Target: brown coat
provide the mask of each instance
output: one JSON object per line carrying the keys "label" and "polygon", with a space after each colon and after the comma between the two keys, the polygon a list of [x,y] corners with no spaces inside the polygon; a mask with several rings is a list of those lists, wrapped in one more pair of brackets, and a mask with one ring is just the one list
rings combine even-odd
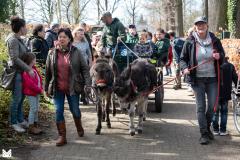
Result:
{"label": "brown coat", "polygon": [[[71,48],[70,55],[70,68],[69,87],[69,91],[70,95],[78,94],[79,93],[83,91],[83,86],[86,85],[91,85],[90,75],[89,72],[89,68],[85,61],[85,60],[81,53],[76,47],[72,46]],[[49,95],[54,96],[56,92],[57,88],[57,57],[58,59],[57,53],[57,49],[53,49],[53,51],[49,53],[46,63],[46,75],[45,86],[45,90]]]}

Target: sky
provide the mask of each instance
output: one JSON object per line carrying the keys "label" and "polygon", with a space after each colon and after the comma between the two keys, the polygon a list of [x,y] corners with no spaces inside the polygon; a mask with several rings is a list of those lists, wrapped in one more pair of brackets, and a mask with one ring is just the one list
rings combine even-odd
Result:
{"label": "sky", "polygon": [[[27,22],[34,22],[39,21],[40,17],[39,18],[39,14],[36,14],[36,11],[32,10],[37,8],[31,0],[26,0],[27,4],[26,5],[26,18]],[[92,24],[90,25],[96,24],[97,20],[97,13],[96,8],[93,3],[90,2],[90,3],[87,8],[87,12],[85,12],[87,19],[83,20],[88,24]],[[113,17],[118,17],[126,26],[128,22],[127,19],[128,19],[127,17],[129,16],[126,11],[126,7],[125,3],[123,3],[125,0],[122,0],[122,1],[117,9],[113,14]],[[138,12],[142,14],[144,17],[149,15],[144,7],[141,7],[138,9]],[[192,3],[195,3],[196,8],[198,8],[202,7],[201,4],[201,0],[192,0]],[[138,4],[139,2],[141,6],[141,4],[145,4],[149,2],[148,0],[138,0]],[[54,22],[57,22],[56,16],[54,19]],[[131,0],[127,0],[127,2]]]}

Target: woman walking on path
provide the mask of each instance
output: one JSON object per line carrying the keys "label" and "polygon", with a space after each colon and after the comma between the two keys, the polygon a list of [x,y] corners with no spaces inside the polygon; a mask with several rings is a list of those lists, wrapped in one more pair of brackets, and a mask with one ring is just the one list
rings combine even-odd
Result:
{"label": "woman walking on path", "polygon": [[[180,62],[181,69],[183,73],[187,75],[187,78],[193,89],[196,97],[197,116],[201,135],[200,141],[199,139],[200,144],[205,145],[209,143],[209,140],[213,140],[214,138],[213,134],[210,129],[211,124],[214,111],[214,105],[216,105],[217,89],[218,83],[217,79],[218,74],[217,69],[217,60],[221,66],[225,54],[221,43],[219,39],[212,33],[208,31],[208,26],[207,21],[205,17],[200,17],[195,20],[194,24],[196,29],[185,42],[181,55]],[[196,69],[189,71],[189,69],[197,65],[206,62],[204,61],[209,61],[209,62],[197,67]],[[208,108],[206,105],[205,93],[207,96]]]}
{"label": "woman walking on path", "polygon": [[82,126],[81,115],[79,104],[79,93],[83,91],[84,81],[86,85],[91,85],[89,70],[88,64],[87,66],[86,61],[81,53],[76,47],[72,46],[73,39],[72,34],[70,30],[66,28],[61,28],[58,33],[58,40],[54,49],[49,53],[46,64],[46,74],[45,89],[47,96],[52,96],[53,98],[54,104],[56,108],[56,123],[58,131],[59,137],[56,143],[56,146],[61,146],[67,143],[66,136],[66,128],[64,116],[64,109],[65,95],[68,101],[69,107],[74,119],[75,125],[77,129],[78,134],[81,138],[84,134],[84,130]]}
{"label": "woman walking on path", "polygon": [[10,57],[10,62],[13,67],[16,71],[15,79],[14,82],[14,86],[12,90],[12,100],[10,106],[10,121],[11,125],[15,131],[20,132],[25,132],[25,129],[22,127],[27,127],[28,122],[24,120],[22,108],[23,106],[24,96],[22,92],[22,76],[21,74],[24,70],[26,73],[27,71],[30,76],[34,76],[34,72],[32,68],[27,65],[22,59],[22,58],[26,53],[27,55],[27,48],[24,43],[22,39],[19,37],[24,36],[28,33],[27,32],[26,24],[25,20],[15,16],[11,18],[11,25],[12,33],[7,37],[6,42],[8,50],[8,53]]}

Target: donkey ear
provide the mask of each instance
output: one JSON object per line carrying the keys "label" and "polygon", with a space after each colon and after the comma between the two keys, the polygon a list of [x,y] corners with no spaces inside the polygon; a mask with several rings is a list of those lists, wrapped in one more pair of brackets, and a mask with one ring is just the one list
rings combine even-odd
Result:
{"label": "donkey ear", "polygon": [[126,79],[128,80],[131,79],[132,71],[131,65],[130,63],[126,71],[125,78]]}

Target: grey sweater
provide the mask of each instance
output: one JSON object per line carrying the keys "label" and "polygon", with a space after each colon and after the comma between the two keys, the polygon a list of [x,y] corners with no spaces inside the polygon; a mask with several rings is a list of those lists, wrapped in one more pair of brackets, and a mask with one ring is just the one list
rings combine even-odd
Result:
{"label": "grey sweater", "polygon": [[79,49],[85,60],[87,64],[91,64],[91,53],[89,45],[87,41],[83,42],[76,42],[78,43],[74,42],[73,45],[78,49]]}
{"label": "grey sweater", "polygon": [[6,44],[8,49],[8,53],[10,58],[10,61],[14,68],[19,72],[26,71],[30,71],[31,69],[22,59],[23,55],[26,54],[27,54],[27,48],[21,38],[16,36],[16,35],[12,33],[12,34],[9,35],[6,40]]}

